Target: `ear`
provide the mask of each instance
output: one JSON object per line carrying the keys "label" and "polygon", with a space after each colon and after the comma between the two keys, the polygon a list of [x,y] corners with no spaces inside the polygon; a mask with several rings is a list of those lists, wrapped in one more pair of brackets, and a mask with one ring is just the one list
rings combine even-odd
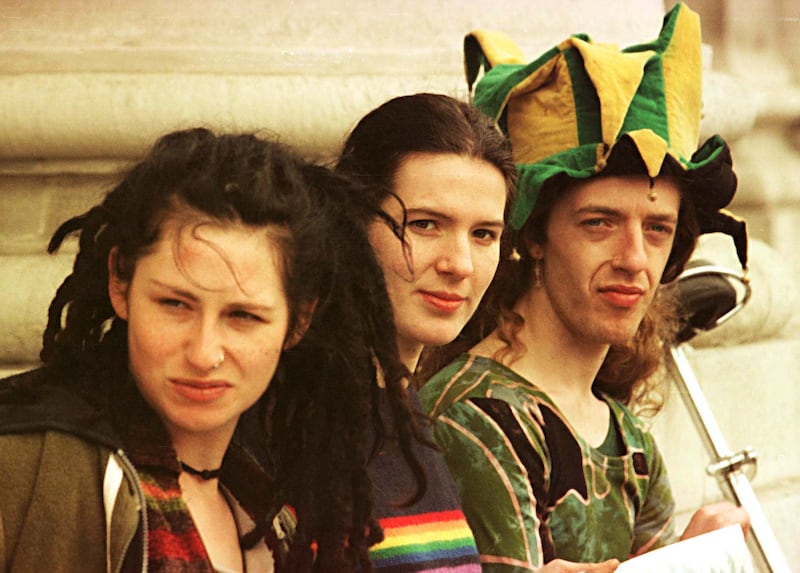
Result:
{"label": "ear", "polygon": [[525,225],[522,230],[518,240],[518,251],[522,258],[535,259],[542,259],[544,256],[544,250],[543,245],[536,240],[534,231],[531,225]]}
{"label": "ear", "polygon": [[109,254],[107,263],[108,267],[108,292],[110,301],[116,314],[121,319],[128,320],[128,309],[127,298],[128,282],[121,279],[117,273],[119,255],[117,247],[113,247]]}
{"label": "ear", "polygon": [[318,303],[318,298],[301,304],[295,326],[292,330],[288,332],[283,347],[284,351],[290,349],[300,342],[307,331],[311,323],[312,317]]}
{"label": "ear", "polygon": [[541,259],[544,257],[543,248],[539,243],[534,242],[530,241],[527,245],[527,253],[531,259]]}

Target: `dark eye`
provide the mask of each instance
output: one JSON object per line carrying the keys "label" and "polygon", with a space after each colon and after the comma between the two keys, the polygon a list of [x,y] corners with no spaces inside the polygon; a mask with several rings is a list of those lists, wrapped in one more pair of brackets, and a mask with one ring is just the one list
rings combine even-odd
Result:
{"label": "dark eye", "polygon": [[159,305],[170,308],[174,308],[178,309],[183,308],[189,308],[183,301],[177,299],[171,298],[162,298],[158,300]]}
{"label": "dark eye", "polygon": [[605,219],[601,218],[590,218],[592,219],[587,219],[583,221],[582,220],[582,225],[589,227],[599,227],[601,226],[605,223]]}
{"label": "dark eye", "polygon": [[408,226],[421,231],[431,231],[436,228],[436,224],[433,220],[423,219],[415,220],[408,222]]}
{"label": "dark eye", "polygon": [[243,310],[235,310],[230,313],[231,317],[239,320],[257,322],[265,322],[260,316]]}
{"label": "dark eye", "polygon": [[498,234],[496,231],[489,229],[477,229],[473,234],[477,239],[482,240],[489,242],[493,242],[498,238]]}
{"label": "dark eye", "polygon": [[673,229],[670,225],[658,223],[653,223],[655,224],[650,225],[650,230],[651,230],[657,233],[666,234],[670,235],[673,233]]}

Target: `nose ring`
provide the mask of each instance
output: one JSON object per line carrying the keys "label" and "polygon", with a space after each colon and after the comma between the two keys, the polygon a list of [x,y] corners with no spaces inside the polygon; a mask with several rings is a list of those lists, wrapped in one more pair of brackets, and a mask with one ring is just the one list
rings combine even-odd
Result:
{"label": "nose ring", "polygon": [[221,351],[220,357],[218,361],[212,366],[212,370],[217,370],[223,363],[225,359],[225,355],[224,351]]}

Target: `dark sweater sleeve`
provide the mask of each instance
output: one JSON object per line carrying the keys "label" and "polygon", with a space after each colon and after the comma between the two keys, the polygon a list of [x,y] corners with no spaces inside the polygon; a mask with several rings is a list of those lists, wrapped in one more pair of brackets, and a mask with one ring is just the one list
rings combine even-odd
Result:
{"label": "dark sweater sleeve", "polygon": [[[389,438],[370,464],[369,469],[374,489],[375,514],[384,531],[384,541],[369,550],[376,571],[408,572],[441,571],[480,572],[480,566],[474,539],[463,513],[455,484],[440,452],[423,444],[416,444],[414,452],[426,472],[427,488],[424,497],[412,506],[403,507],[404,503],[415,493],[415,481],[396,441]],[[418,413],[422,411],[418,396],[413,390],[410,395],[412,406]]]}

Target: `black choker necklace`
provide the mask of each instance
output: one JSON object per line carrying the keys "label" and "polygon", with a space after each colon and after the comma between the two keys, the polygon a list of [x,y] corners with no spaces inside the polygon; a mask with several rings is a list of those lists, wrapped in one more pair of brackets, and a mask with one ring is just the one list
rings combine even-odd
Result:
{"label": "black choker necklace", "polygon": [[182,461],[179,460],[179,464],[182,470],[187,473],[197,476],[204,480],[209,480],[217,478],[220,474],[221,468],[210,470],[207,469],[201,470],[196,469]]}

